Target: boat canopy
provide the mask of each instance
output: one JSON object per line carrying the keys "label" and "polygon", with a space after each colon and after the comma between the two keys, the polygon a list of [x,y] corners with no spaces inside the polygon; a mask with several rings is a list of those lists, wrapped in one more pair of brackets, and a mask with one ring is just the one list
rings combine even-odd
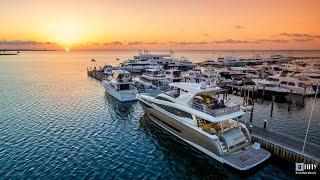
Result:
{"label": "boat canopy", "polygon": [[181,89],[181,90],[194,94],[209,92],[220,92],[224,90],[219,87],[215,86],[209,86],[203,83],[198,83],[182,82],[179,82],[175,83],[170,83],[169,86]]}

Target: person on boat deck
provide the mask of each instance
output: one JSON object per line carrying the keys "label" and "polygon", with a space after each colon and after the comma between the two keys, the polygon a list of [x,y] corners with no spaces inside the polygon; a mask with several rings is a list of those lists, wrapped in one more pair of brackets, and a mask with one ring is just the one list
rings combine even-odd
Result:
{"label": "person on boat deck", "polygon": [[219,107],[219,103],[217,99],[214,99],[213,102],[213,107],[212,105],[213,109],[218,109]]}
{"label": "person on boat deck", "polygon": [[219,108],[225,108],[226,107],[224,103],[223,99],[221,99],[219,104]]}

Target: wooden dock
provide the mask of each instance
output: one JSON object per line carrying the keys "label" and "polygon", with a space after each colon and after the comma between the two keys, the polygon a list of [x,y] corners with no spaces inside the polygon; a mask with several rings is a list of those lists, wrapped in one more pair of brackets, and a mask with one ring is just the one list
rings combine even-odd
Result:
{"label": "wooden dock", "polygon": [[260,143],[262,147],[272,153],[273,155],[290,162],[297,163],[302,162],[307,163],[311,163],[320,164],[320,146],[307,142],[304,152],[302,154],[302,149],[304,141],[291,136],[276,132],[271,130],[255,126],[251,129],[252,133],[252,141]]}
{"label": "wooden dock", "polygon": [[95,68],[91,69],[87,68],[87,75],[97,80],[102,81],[104,77],[103,71],[101,70],[102,69],[98,70]]}

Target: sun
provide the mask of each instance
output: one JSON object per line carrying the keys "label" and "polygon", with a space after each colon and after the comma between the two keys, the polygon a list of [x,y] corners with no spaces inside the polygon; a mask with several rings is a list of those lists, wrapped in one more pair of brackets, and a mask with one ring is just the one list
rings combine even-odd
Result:
{"label": "sun", "polygon": [[67,46],[65,49],[66,52],[69,52],[70,50],[69,46],[68,48]]}

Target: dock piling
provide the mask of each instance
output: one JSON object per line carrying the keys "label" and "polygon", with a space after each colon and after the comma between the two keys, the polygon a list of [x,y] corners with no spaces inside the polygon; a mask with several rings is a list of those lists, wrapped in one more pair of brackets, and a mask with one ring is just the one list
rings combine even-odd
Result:
{"label": "dock piling", "polygon": [[272,117],[273,113],[274,104],[275,98],[274,94],[272,97],[272,102],[271,106],[270,117]]}

